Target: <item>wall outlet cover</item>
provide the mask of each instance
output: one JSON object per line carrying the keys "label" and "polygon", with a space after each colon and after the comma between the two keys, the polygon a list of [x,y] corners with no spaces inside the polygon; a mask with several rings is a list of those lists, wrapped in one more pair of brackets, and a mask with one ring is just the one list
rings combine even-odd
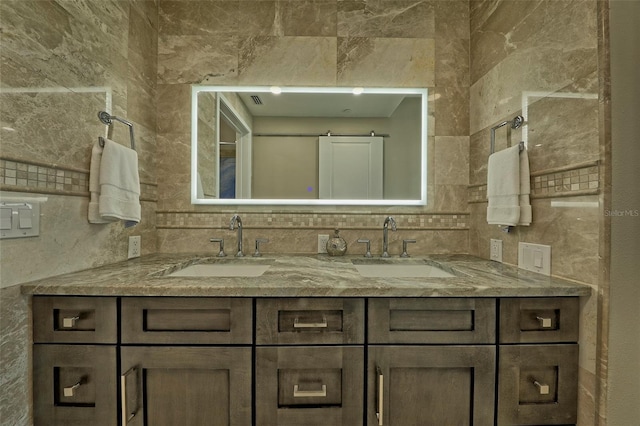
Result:
{"label": "wall outlet cover", "polygon": [[538,244],[526,243],[520,242],[518,248],[518,267],[526,270],[540,273],[546,275],[550,275],[551,267],[551,246]]}
{"label": "wall outlet cover", "polygon": [[503,243],[502,240],[495,239],[491,239],[490,242],[490,260],[501,262],[503,261],[502,254]]}
{"label": "wall outlet cover", "polygon": [[318,243],[317,249],[317,253],[320,254],[327,253],[327,249],[326,246],[329,239],[329,235],[321,234],[319,235],[318,236],[318,240],[317,245]]}
{"label": "wall outlet cover", "polygon": [[141,253],[141,236],[130,236],[129,238],[128,251],[128,259],[130,259],[140,257]]}

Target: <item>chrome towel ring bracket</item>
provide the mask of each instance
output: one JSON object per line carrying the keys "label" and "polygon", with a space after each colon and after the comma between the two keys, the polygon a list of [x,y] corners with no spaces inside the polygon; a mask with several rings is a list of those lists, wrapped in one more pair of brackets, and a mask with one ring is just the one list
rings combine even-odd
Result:
{"label": "chrome towel ring bracket", "polygon": [[502,122],[495,126],[491,128],[491,137],[490,154],[493,154],[495,151],[495,132],[497,129],[509,124],[511,129],[516,129],[521,127],[525,122],[523,116],[519,115],[515,117],[510,121],[506,121]]}
{"label": "chrome towel ring bracket", "polygon": [[[113,121],[114,120],[126,125],[129,127],[131,149],[135,150],[135,144],[134,131],[133,124],[126,120],[110,114],[104,111],[98,111],[98,117],[101,122],[106,125],[111,126]],[[100,145],[104,147],[104,139],[100,137]]]}

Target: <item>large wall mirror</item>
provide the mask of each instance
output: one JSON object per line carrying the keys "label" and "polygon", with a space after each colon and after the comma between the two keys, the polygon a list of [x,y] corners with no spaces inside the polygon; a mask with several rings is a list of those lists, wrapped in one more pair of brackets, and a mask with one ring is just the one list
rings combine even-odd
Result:
{"label": "large wall mirror", "polygon": [[405,88],[248,87],[193,85],[192,90],[192,157],[191,196],[193,204],[315,205],[426,205],[427,111],[427,89]]}

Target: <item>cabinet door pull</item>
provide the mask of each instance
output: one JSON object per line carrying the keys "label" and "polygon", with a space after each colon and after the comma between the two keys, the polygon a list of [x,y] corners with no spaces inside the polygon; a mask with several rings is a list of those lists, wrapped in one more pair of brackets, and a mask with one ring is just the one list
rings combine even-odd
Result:
{"label": "cabinet door pull", "polygon": [[384,377],[380,368],[381,367],[376,367],[377,380],[376,381],[376,415],[378,422],[378,426],[383,426],[384,389]]}
{"label": "cabinet door pull", "polygon": [[122,426],[126,426],[127,423],[136,416],[137,410],[132,411],[128,406],[127,401],[127,386],[126,384],[128,376],[133,373],[136,373],[138,367],[131,367],[128,371],[121,375],[121,410]]}
{"label": "cabinet door pull", "polygon": [[536,316],[536,318],[539,322],[542,328],[551,328],[552,326],[552,319],[550,318],[538,316]]}
{"label": "cabinet door pull", "polygon": [[299,384],[294,385],[293,395],[295,398],[304,397],[327,397],[327,387],[323,384],[320,390],[299,390]]}
{"label": "cabinet door pull", "polygon": [[326,316],[323,316],[322,321],[323,322],[300,322],[298,317],[297,319],[297,316],[294,320],[294,325],[293,323],[294,328],[327,328],[328,324]]}
{"label": "cabinet door pull", "polygon": [[63,393],[64,397],[71,397],[75,396],[75,392],[81,385],[82,383],[82,379],[75,384],[71,386],[65,387],[63,389]]}
{"label": "cabinet door pull", "polygon": [[71,317],[64,317],[63,320],[63,325],[62,323],[63,328],[74,328],[76,324],[76,323],[80,318],[80,316],[78,314],[77,316]]}
{"label": "cabinet door pull", "polygon": [[542,384],[536,380],[534,378],[533,383],[538,389],[540,395],[548,395],[550,391],[550,389],[549,385]]}

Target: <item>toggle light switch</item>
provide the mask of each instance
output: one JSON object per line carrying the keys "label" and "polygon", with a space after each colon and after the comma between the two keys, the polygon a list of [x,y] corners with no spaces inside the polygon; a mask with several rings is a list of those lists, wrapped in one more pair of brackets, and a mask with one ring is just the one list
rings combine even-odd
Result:
{"label": "toggle light switch", "polygon": [[3,230],[10,230],[12,227],[12,209],[7,207],[2,207],[0,210],[1,213],[0,218],[0,229]]}
{"label": "toggle light switch", "polygon": [[18,227],[21,229],[30,229],[33,227],[32,218],[32,208],[28,207],[18,209],[18,214],[19,222]]}

